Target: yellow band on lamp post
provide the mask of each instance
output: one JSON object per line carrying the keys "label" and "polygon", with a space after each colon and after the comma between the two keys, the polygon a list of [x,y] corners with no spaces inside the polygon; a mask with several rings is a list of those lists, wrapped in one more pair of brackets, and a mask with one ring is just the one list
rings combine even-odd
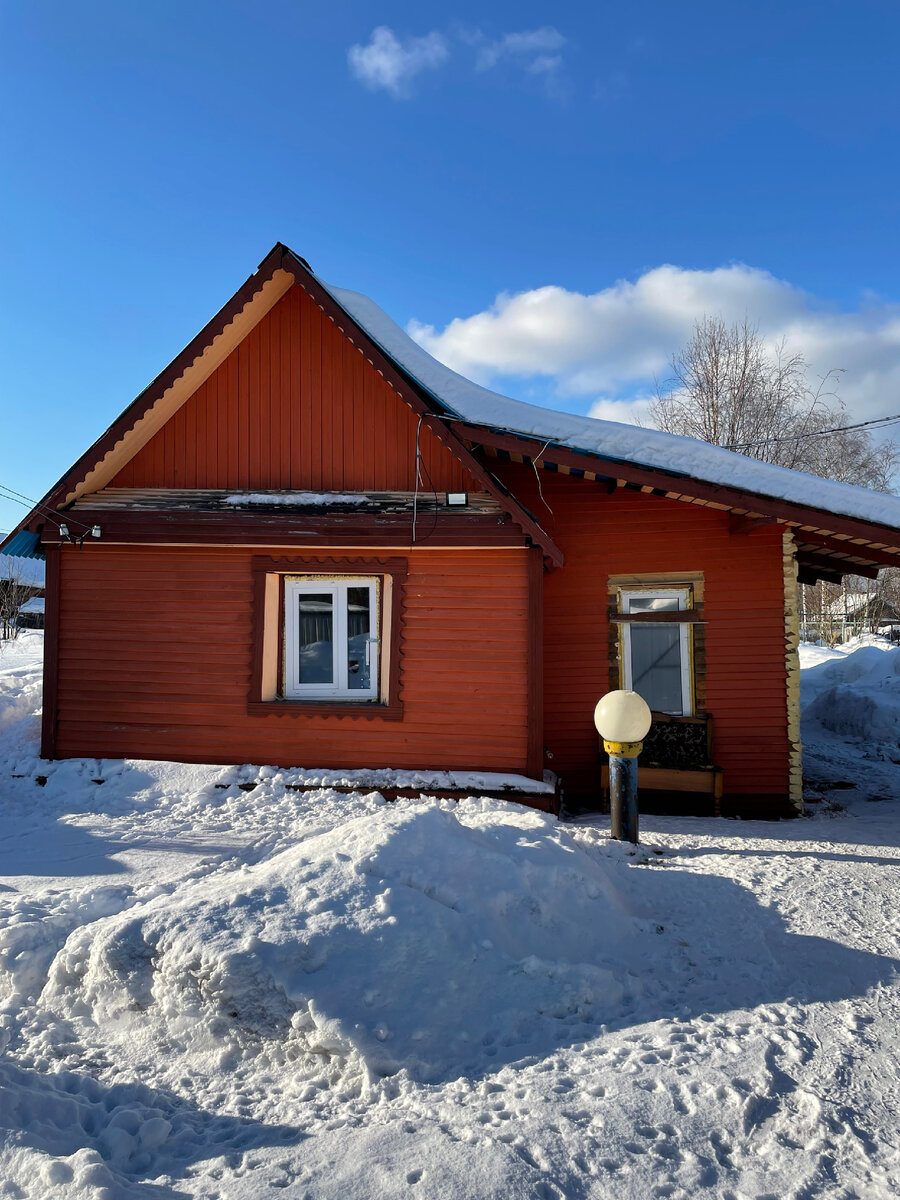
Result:
{"label": "yellow band on lamp post", "polygon": [[603,740],[604,751],[609,755],[624,758],[635,758],[639,756],[643,745],[642,741],[632,742],[618,742]]}
{"label": "yellow band on lamp post", "polygon": [[638,787],[638,756],[652,724],[652,713],[645,700],[637,693],[627,690],[615,690],[602,697],[595,707],[594,722],[609,758],[609,788],[612,838],[637,844],[639,840]]}

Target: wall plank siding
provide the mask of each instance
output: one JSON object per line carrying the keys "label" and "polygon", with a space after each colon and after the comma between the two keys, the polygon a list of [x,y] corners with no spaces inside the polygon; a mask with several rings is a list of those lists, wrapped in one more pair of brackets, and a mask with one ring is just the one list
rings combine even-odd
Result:
{"label": "wall plank siding", "polygon": [[[191,397],[114,478],[109,486],[360,491],[414,491],[417,418],[357,349],[300,287],[294,285]],[[420,432],[424,490],[478,492],[481,488],[424,425]]]}
{"label": "wall plank siding", "polygon": [[527,757],[528,550],[522,549],[410,551],[405,624],[401,635],[403,720],[391,723],[356,717],[247,715],[251,668],[252,549],[93,545],[80,550],[66,545],[60,552],[61,611],[57,746],[58,755],[167,758],[190,761],[271,763],[285,766],[435,768],[525,772]]}
{"label": "wall plank siding", "polygon": [[591,715],[596,702],[608,689],[607,579],[613,575],[701,571],[704,576],[704,610],[706,638],[706,708],[713,718],[716,762],[725,769],[725,791],[730,795],[786,797],[789,789],[790,753],[785,675],[784,572],[781,528],[775,524],[747,534],[730,533],[727,513],[622,489],[610,495],[602,484],[541,470],[542,503],[531,468],[492,459],[497,472],[531,511],[536,513],[565,553],[566,566],[544,577],[544,701],[545,741],[554,758],[547,764],[560,773],[570,794],[597,793],[599,786],[599,749]]}

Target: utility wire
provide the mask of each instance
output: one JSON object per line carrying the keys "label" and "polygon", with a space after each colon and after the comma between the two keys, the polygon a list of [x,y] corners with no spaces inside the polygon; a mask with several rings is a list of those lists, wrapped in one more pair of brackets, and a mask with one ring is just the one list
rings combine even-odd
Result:
{"label": "utility wire", "polygon": [[[39,504],[25,501],[20,499],[15,495],[8,493],[4,487],[0,484],[0,499],[7,500],[27,508],[36,510],[40,516],[44,517],[49,520],[59,528],[61,523],[57,519],[56,515],[51,515],[50,511],[45,509]],[[73,522],[77,524],[82,524],[79,522]],[[85,530],[89,527],[84,526]]]}
{"label": "utility wire", "polygon": [[48,507],[41,502],[36,501],[0,483],[0,499],[6,499],[28,508],[35,509],[43,516],[59,527],[60,524],[73,525],[79,526],[87,532],[92,527],[71,517],[66,513],[61,513]]}
{"label": "utility wire", "polygon": [[827,436],[839,433],[874,427],[882,428],[900,422],[900,414],[893,415],[829,429],[776,437],[754,441],[728,444],[724,448],[737,451],[765,445],[788,442],[793,442],[810,438]]}

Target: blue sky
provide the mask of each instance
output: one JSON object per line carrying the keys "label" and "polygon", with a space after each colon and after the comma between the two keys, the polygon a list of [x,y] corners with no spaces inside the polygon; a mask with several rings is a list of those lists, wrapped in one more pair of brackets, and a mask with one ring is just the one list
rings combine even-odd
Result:
{"label": "blue sky", "polygon": [[[900,175],[897,61],[900,10],[892,3],[636,3],[614,6],[531,4],[459,5],[436,14],[408,4],[318,6],[221,0],[146,5],[9,0],[2,15],[2,270],[0,483],[38,497],[228,298],[278,239],[292,245],[327,280],[368,293],[451,365],[522,398],[628,420],[698,315],[749,316],[768,338],[786,336],[817,368],[846,367],[842,390],[856,416],[900,411],[900,292],[896,230]],[[9,529],[21,512],[0,501],[0,529]]]}

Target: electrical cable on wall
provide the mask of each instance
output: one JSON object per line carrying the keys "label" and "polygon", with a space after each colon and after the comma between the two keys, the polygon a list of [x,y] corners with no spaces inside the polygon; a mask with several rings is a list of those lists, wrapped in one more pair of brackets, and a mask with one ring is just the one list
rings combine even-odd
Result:
{"label": "electrical cable on wall", "polygon": [[433,519],[431,528],[428,533],[420,540],[425,541],[433,535],[437,527],[438,521],[438,494],[435,488],[434,483],[427,466],[424,456],[421,456],[421,468],[425,473],[433,498]]}
{"label": "electrical cable on wall", "polygon": [[420,480],[420,470],[419,466],[420,458],[420,434],[422,422],[424,418],[424,414],[420,413],[416,429],[415,448],[415,480],[412,523],[411,542],[415,544],[416,536],[418,495]]}
{"label": "electrical cable on wall", "polygon": [[422,480],[421,476],[423,470],[427,479],[434,501],[433,520],[431,529],[422,541],[426,540],[434,534],[438,521],[438,494],[424,458],[421,454],[420,445],[420,434],[422,423],[426,414],[422,413],[419,417],[416,431],[415,470],[415,485],[413,511],[412,533],[411,542],[416,543],[417,523],[418,495]]}
{"label": "electrical cable on wall", "polygon": [[547,449],[552,439],[548,439],[537,455],[532,458],[532,466],[534,470],[536,480],[539,494],[541,501],[550,513],[553,515],[553,511],[550,505],[546,501],[543,492],[537,462],[539,458],[540,460]]}

